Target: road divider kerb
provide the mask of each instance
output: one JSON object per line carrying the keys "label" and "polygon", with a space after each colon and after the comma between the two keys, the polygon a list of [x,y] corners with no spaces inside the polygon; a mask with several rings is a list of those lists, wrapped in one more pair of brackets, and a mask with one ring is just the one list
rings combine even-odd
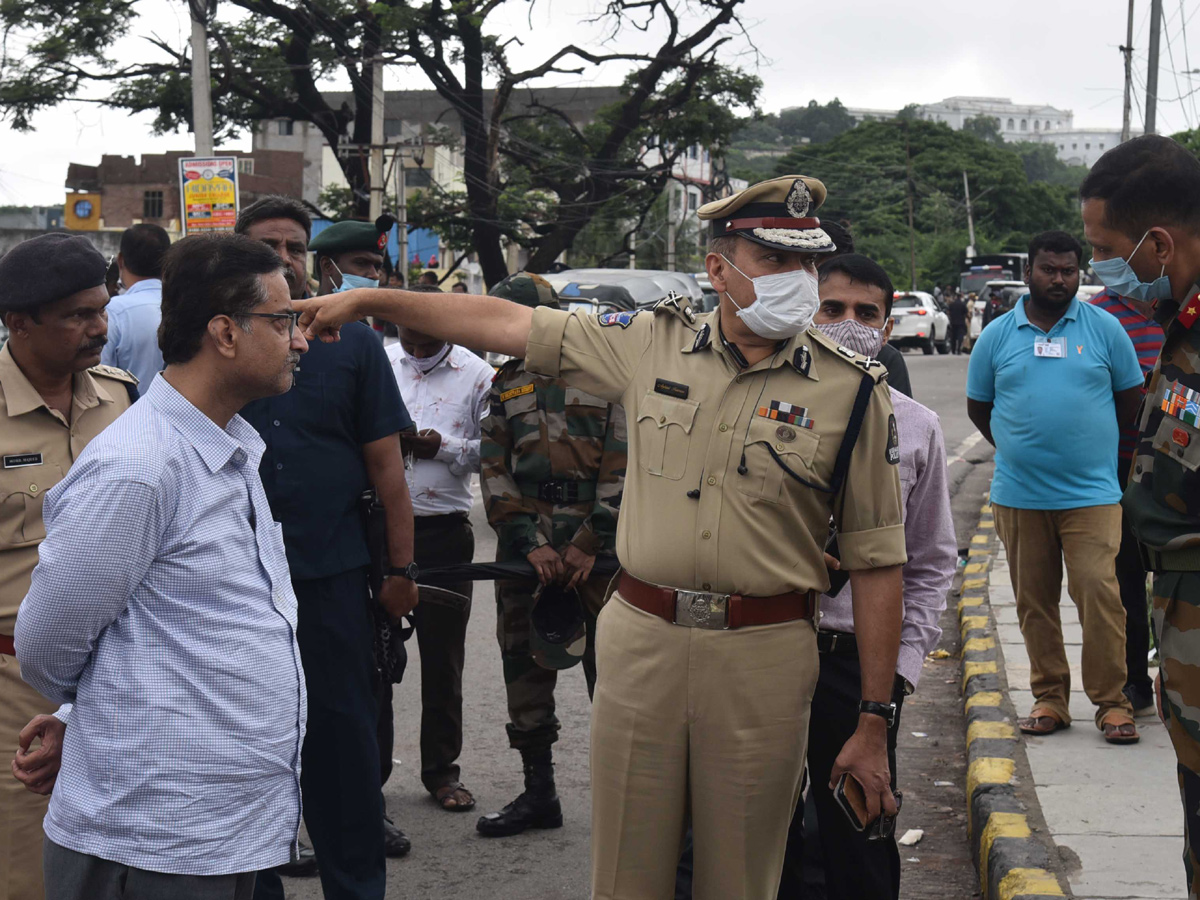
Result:
{"label": "road divider kerb", "polygon": [[1050,842],[1030,827],[1025,799],[1018,797],[1014,774],[1018,769],[1018,753],[1023,764],[1025,754],[1015,725],[1016,713],[1008,696],[989,598],[989,575],[998,545],[991,504],[981,506],[979,528],[970,543],[957,606],[962,644],[962,686],[965,713],[968,768],[966,791],[968,838],[978,867],[982,900],[1022,900],[1034,897],[1067,896],[1057,871],[1058,856]]}

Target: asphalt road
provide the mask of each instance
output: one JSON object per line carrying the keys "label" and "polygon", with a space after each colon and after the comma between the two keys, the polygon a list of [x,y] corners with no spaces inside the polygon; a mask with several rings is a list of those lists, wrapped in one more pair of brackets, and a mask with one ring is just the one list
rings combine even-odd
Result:
{"label": "asphalt road", "polygon": [[[588,895],[589,847],[588,737],[589,703],[581,669],[562,672],[557,693],[558,714],[563,726],[555,751],[557,783],[564,809],[565,827],[503,839],[483,839],[473,830],[478,814],[497,810],[522,790],[520,758],[507,744],[505,694],[496,639],[494,593],[488,582],[476,584],[464,681],[464,748],[461,760],[463,782],[474,792],[478,806],[469,813],[445,813],[425,794],[419,779],[420,672],[415,642],[410,642],[410,663],[404,684],[396,690],[396,768],[384,792],[390,814],[414,843],[409,857],[388,863],[388,896],[398,898],[460,898],[496,900],[584,900]],[[963,735],[954,661],[927,664],[922,689],[906,703],[898,768],[906,799],[899,828],[924,828],[928,837],[913,850],[905,850],[903,897],[970,897],[977,886],[965,840]],[[966,356],[927,356],[906,352],[915,396],[940,414],[950,461],[951,490],[959,548],[967,547],[990,476],[991,447],[978,439],[965,413]],[[473,512],[478,560],[494,559],[495,538],[478,504]],[[284,879],[290,898],[320,898],[318,879]],[[955,781],[954,787],[933,787],[934,779]],[[954,628],[947,621],[947,646],[952,646]]]}

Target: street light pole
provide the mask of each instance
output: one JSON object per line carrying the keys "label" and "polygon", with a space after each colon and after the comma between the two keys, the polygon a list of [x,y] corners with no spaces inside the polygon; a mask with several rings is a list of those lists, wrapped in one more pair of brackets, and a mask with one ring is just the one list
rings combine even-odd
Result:
{"label": "street light pole", "polygon": [[372,61],[372,100],[371,143],[369,161],[370,190],[369,217],[373,221],[383,213],[384,181],[384,132],[385,100],[383,80],[384,68],[383,61],[377,58]]}
{"label": "street light pole", "polygon": [[1134,0],[1128,0],[1127,37],[1125,45],[1120,48],[1124,57],[1125,81],[1124,90],[1123,126],[1121,138],[1122,143],[1129,140],[1131,135],[1131,101],[1132,79],[1132,51],[1134,8]]}
{"label": "street light pole", "polygon": [[192,123],[195,143],[195,152],[198,157],[212,156],[214,152],[213,125],[209,55],[207,44],[207,26],[208,0],[188,0],[191,24]]}
{"label": "street light pole", "polygon": [[1149,134],[1156,132],[1156,109],[1159,63],[1159,52],[1162,15],[1162,0],[1151,0],[1150,25],[1148,52],[1148,61],[1144,133]]}

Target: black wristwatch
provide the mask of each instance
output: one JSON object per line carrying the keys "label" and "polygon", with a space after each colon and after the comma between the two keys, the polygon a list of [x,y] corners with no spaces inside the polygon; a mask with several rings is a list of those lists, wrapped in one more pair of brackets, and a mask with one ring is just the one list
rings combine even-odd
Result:
{"label": "black wristwatch", "polygon": [[386,576],[396,576],[403,577],[415,582],[419,575],[419,568],[415,562],[411,562],[403,567],[389,567],[386,572]]}
{"label": "black wristwatch", "polygon": [[897,708],[895,703],[890,703],[886,704],[873,701],[868,701],[864,700],[859,703],[859,712],[879,716],[885,719],[889,728],[894,727]]}

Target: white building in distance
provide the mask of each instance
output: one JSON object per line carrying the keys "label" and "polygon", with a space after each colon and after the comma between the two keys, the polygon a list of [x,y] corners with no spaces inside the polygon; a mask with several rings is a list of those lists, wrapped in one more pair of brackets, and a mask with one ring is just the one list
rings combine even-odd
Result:
{"label": "white building in distance", "polygon": [[[1041,104],[1015,104],[1008,98],[955,96],[938,102],[917,106],[916,116],[925,121],[943,122],[953,129],[961,130],[967,120],[982,116],[989,116],[994,119],[1004,141],[1028,141],[1053,145],[1060,160],[1069,165],[1091,166],[1108,149],[1120,143],[1121,129],[1080,129],[1074,127],[1072,111]],[[899,111],[848,107],[848,111],[858,122],[893,118]]]}

